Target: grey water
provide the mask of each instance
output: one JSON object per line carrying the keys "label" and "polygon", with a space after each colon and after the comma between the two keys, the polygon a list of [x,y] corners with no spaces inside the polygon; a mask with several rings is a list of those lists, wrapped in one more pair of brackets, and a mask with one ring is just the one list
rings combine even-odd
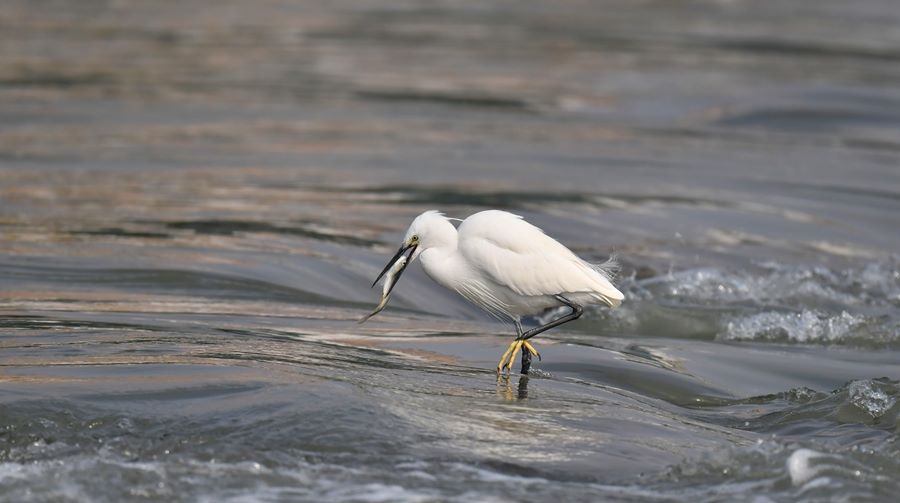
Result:
{"label": "grey water", "polygon": [[[0,4],[0,501],[884,501],[900,492],[900,10],[890,0],[824,1],[767,0],[483,2],[190,0],[181,2],[8,0]],[[515,211],[593,262],[617,254],[625,303],[617,310],[590,308],[582,319],[534,339],[543,357],[528,376],[497,377],[493,369],[514,332],[430,281],[414,263],[401,280],[386,311],[361,326],[355,322],[376,305],[380,291],[368,288],[415,215],[430,208],[461,218],[487,207]]]}

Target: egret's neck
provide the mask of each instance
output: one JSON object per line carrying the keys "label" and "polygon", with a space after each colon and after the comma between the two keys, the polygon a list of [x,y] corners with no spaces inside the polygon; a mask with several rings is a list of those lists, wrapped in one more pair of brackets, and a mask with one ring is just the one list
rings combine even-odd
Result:
{"label": "egret's neck", "polygon": [[423,268],[427,275],[436,282],[447,288],[454,290],[465,275],[466,270],[464,262],[460,256],[454,239],[453,243],[442,246],[427,248],[421,253],[420,258]]}

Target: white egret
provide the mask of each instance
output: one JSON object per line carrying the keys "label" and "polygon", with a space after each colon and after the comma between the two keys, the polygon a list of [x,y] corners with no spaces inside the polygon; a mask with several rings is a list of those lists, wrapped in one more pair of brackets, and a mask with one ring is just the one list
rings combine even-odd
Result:
{"label": "white egret", "polygon": [[[517,215],[497,210],[482,211],[463,220],[457,229],[442,213],[432,210],[421,214],[411,223],[400,248],[375,281],[373,285],[387,273],[382,300],[374,312],[359,321],[364,322],[385,306],[392,290],[406,267],[420,257],[423,269],[434,281],[458,294],[498,318],[514,322],[517,336],[500,359],[497,371],[510,371],[518,351],[522,352],[523,372],[527,372],[526,360],[530,365],[531,355],[540,356],[529,341],[535,335],[580,317],[586,304],[601,304],[611,307],[617,307],[625,297],[610,281],[615,265],[613,259],[603,264],[592,264],[584,261],[563,245]],[[569,307],[571,312],[543,325],[524,332],[521,322],[523,316],[538,314],[550,308]]]}

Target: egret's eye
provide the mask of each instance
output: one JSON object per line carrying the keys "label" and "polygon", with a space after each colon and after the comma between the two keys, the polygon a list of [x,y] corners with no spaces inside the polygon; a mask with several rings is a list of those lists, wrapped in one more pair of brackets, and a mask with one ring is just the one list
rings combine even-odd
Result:
{"label": "egret's eye", "polygon": [[419,239],[417,235],[413,235],[411,238],[411,243],[417,243]]}

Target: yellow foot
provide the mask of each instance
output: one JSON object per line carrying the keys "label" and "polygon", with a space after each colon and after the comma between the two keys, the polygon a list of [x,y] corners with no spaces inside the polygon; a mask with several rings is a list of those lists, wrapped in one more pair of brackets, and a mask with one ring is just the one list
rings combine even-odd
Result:
{"label": "yellow foot", "polygon": [[501,373],[506,366],[507,371],[511,370],[512,365],[519,350],[525,341],[516,339],[512,342],[499,361],[496,372]]}
{"label": "yellow foot", "polygon": [[523,345],[532,355],[537,357],[540,361],[541,360],[541,356],[539,352],[526,340],[527,341],[523,341]]}
{"label": "yellow foot", "polygon": [[519,352],[523,347],[530,352],[533,356],[537,356],[540,361],[541,357],[539,353],[528,341],[516,339],[512,342],[499,361],[497,368],[497,372],[499,373],[503,372],[505,366],[507,372],[511,372],[512,367]]}

